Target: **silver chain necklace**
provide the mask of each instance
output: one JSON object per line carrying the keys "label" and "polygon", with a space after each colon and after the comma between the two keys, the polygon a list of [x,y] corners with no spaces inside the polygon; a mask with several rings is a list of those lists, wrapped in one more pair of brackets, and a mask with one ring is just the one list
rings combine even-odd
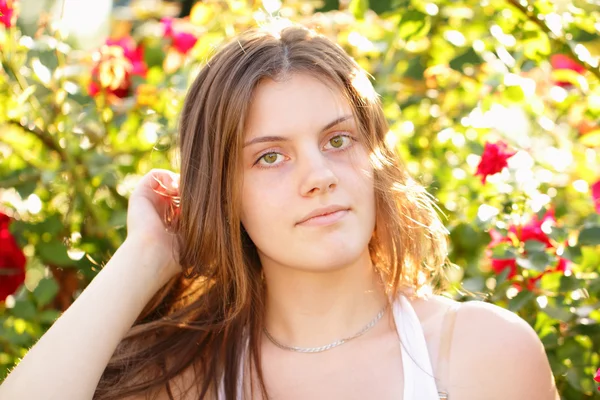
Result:
{"label": "silver chain necklace", "polygon": [[323,352],[330,349],[337,347],[345,343],[362,335],[368,331],[376,325],[379,320],[383,317],[387,308],[388,304],[386,304],[371,322],[370,322],[357,333],[352,336],[345,338],[337,340],[329,344],[323,346],[317,347],[311,347],[307,348],[283,345],[273,338],[266,328],[265,326],[263,330],[268,339],[275,345],[280,348],[285,350],[298,352],[303,353],[316,353]]}

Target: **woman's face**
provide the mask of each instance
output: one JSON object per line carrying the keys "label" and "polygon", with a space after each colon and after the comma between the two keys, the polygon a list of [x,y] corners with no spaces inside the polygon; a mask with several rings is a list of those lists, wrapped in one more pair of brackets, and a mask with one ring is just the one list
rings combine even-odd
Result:
{"label": "woman's face", "polygon": [[[293,74],[290,78],[278,82],[267,79],[257,87],[253,97],[244,138],[243,159],[242,222],[249,236],[256,246],[264,267],[275,265],[311,271],[333,270],[349,264],[368,254],[368,244],[375,227],[375,200],[372,169],[367,151],[359,137],[359,131],[353,120],[351,107],[341,93],[317,79],[305,74]],[[326,215],[307,219],[312,215]]]}

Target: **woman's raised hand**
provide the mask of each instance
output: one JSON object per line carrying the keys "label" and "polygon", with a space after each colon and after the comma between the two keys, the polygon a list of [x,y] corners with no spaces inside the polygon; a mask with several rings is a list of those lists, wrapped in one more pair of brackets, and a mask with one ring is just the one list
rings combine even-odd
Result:
{"label": "woman's raised hand", "polygon": [[166,277],[171,277],[182,270],[178,262],[178,247],[176,238],[170,229],[179,211],[179,175],[171,171],[162,169],[151,169],[139,182],[129,199],[127,218],[127,239],[143,244],[163,266]]}

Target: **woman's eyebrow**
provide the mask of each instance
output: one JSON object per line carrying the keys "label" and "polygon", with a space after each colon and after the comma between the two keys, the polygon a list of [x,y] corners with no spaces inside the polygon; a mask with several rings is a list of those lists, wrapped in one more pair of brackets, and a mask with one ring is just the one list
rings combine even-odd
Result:
{"label": "woman's eyebrow", "polygon": [[[289,138],[280,136],[260,136],[262,137],[257,137],[246,142],[243,146],[244,148],[251,145],[259,143],[272,142],[284,142],[289,141]],[[320,132],[321,133],[349,119],[353,118],[353,114],[349,114],[338,118],[330,122],[323,127]]]}

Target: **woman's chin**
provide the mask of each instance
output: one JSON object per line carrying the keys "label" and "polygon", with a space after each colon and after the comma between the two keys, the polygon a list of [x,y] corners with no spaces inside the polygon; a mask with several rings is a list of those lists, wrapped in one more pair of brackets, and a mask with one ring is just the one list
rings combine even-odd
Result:
{"label": "woman's chin", "polygon": [[[353,254],[347,251],[331,251],[326,254],[316,254],[311,257],[303,257],[303,264],[297,264],[297,269],[313,272],[324,272],[322,273],[339,271],[357,264],[360,264],[361,257],[361,253]],[[364,260],[368,262],[370,260],[366,259]]]}

